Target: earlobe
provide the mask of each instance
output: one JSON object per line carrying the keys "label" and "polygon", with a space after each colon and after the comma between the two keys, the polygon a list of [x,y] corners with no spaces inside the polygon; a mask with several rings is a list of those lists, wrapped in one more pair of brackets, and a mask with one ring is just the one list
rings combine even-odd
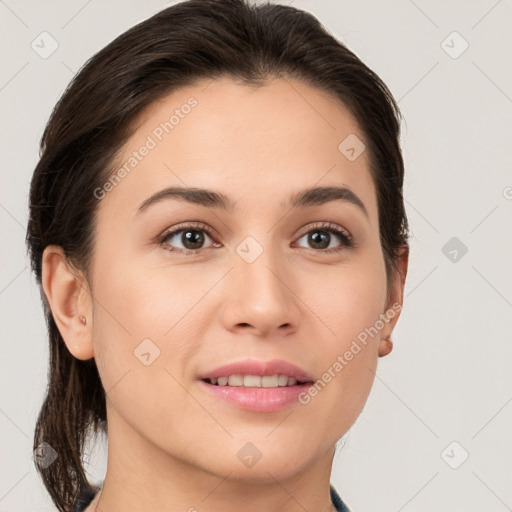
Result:
{"label": "earlobe", "polygon": [[91,359],[94,355],[91,323],[86,320],[91,317],[92,306],[86,281],[74,272],[70,267],[67,261],[62,248],[58,246],[52,245],[45,248],[42,259],[42,285],[56,324],[63,339],[70,353],[78,359],[84,360]]}
{"label": "earlobe", "polygon": [[383,357],[387,355],[392,351],[393,347],[393,343],[390,337],[388,336],[387,338],[380,341],[380,343],[378,351],[378,355],[379,357]]}

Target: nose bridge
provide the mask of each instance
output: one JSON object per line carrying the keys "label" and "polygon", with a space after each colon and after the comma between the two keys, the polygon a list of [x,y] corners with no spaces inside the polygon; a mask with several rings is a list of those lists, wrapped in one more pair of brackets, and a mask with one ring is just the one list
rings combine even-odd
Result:
{"label": "nose bridge", "polygon": [[243,288],[250,292],[261,293],[266,296],[268,295],[275,296],[276,299],[283,295],[288,295],[282,287],[286,288],[282,280],[284,276],[279,278],[283,264],[283,257],[279,253],[279,248],[275,247],[275,242],[270,235],[266,236],[261,236],[257,239],[253,236],[247,236],[235,249],[237,260],[235,264],[237,271],[242,274],[242,281],[248,285]]}

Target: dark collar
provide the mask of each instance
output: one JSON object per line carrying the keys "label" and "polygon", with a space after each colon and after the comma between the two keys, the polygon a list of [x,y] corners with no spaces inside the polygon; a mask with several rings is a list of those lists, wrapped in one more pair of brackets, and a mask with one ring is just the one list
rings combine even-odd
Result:
{"label": "dark collar", "polygon": [[331,484],[330,486],[330,491],[331,499],[337,511],[342,512],[350,512],[348,508],[342,500],[335,489]]}

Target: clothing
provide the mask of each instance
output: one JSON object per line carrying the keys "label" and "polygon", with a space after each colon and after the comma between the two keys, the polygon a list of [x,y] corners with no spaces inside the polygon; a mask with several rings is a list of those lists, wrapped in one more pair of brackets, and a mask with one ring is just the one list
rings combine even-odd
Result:
{"label": "clothing", "polygon": [[335,507],[338,512],[350,512],[349,508],[346,505],[341,499],[334,487],[330,484],[330,491],[331,499]]}
{"label": "clothing", "polygon": [[95,488],[87,487],[81,494],[74,504],[73,509],[76,512],[83,512],[89,505],[93,500],[100,488],[99,487]]}
{"label": "clothing", "polygon": [[[87,507],[93,500],[95,496],[99,489],[93,489],[89,487],[76,502],[74,508],[76,512],[83,512]],[[331,499],[335,507],[338,512],[351,512],[341,499],[334,487],[330,484],[330,493]]]}

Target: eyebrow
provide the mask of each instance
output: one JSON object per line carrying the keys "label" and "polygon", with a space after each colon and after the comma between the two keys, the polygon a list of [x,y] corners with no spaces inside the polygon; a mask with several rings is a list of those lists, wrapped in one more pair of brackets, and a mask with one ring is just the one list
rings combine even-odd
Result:
{"label": "eyebrow", "polygon": [[[174,199],[183,200],[190,203],[197,204],[209,208],[214,208],[224,210],[233,210],[236,202],[230,199],[225,195],[216,191],[199,188],[195,188],[169,187],[156,193],[141,203],[137,212],[137,216],[147,209],[151,206],[164,200]],[[294,193],[288,200],[280,203],[281,208],[302,208],[322,205],[334,201],[339,201],[355,205],[369,218],[367,210],[364,204],[356,194],[347,187],[318,187],[307,189]]]}

